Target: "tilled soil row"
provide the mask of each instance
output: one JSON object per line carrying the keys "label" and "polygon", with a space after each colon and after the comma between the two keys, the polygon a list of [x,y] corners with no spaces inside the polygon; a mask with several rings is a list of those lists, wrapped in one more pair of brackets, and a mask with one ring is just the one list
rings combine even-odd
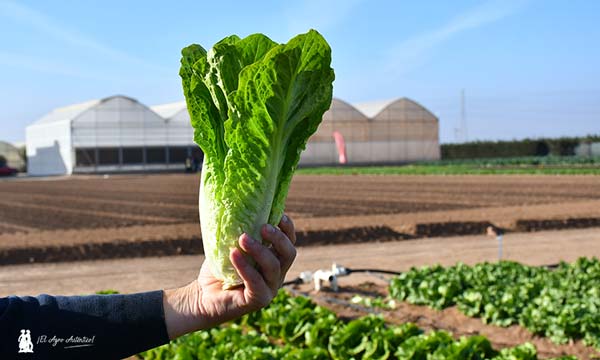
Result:
{"label": "tilled soil row", "polygon": [[[118,229],[75,231],[64,231],[59,234],[48,234],[24,243],[15,242],[21,246],[14,246],[15,241],[7,241],[11,235],[0,236],[0,265],[10,265],[28,263],[38,263],[161,256],[203,254],[202,240],[196,224],[147,226]],[[375,226],[353,227],[330,230],[297,230],[297,246],[311,246],[393,241],[434,237],[446,237],[485,234],[489,226],[499,228],[489,221],[454,221],[456,222],[422,223],[406,227],[407,232],[399,232],[388,226]],[[579,228],[600,227],[600,218],[570,218],[564,219],[536,220],[518,220],[510,227],[501,229],[508,232],[530,232],[546,230],[557,230]],[[63,242],[47,241],[55,236],[62,236]],[[30,237],[35,234],[16,234],[16,236]],[[72,236],[80,236],[78,240],[68,239]]]}
{"label": "tilled soil row", "polygon": [[[440,219],[447,214],[482,212],[489,208],[508,207],[554,206],[562,210],[568,204],[593,201],[600,203],[600,177],[590,176],[448,176],[300,175],[294,177],[286,204],[286,210],[297,217],[312,218],[319,224],[341,221],[343,216],[354,219],[361,217],[357,222],[345,222],[344,227],[357,226],[388,225],[397,231],[399,222],[390,225],[384,220],[365,223],[366,219],[404,214],[412,220],[407,222],[402,219],[401,223],[420,223],[423,218],[428,222],[475,220],[492,220],[492,218],[476,218]],[[0,182],[0,236],[18,231],[46,231],[76,229],[107,228],[194,222],[198,219],[198,189],[199,179],[197,175],[127,175],[104,177],[91,176],[83,177],[78,176],[50,181],[34,181],[30,179]],[[561,217],[599,216],[595,211],[585,214],[573,214],[572,207],[560,213]],[[319,230],[332,227],[317,226],[306,230]],[[540,219],[551,219],[546,214],[534,215]],[[412,215],[426,214],[415,220]]]}

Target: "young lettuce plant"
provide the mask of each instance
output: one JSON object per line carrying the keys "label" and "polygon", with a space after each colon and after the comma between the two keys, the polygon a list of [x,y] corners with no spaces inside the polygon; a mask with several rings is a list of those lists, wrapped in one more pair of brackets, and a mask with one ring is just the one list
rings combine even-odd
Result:
{"label": "young lettuce plant", "polygon": [[324,38],[315,30],[293,37],[287,44],[278,44],[262,34],[254,34],[242,39],[234,35],[221,40],[208,51],[196,44],[183,48],[180,73],[188,110],[194,130],[194,139],[204,153],[199,194],[200,221],[205,255],[214,276],[222,281],[225,289],[240,285],[241,281],[229,260],[230,249],[236,246],[239,236],[244,232],[261,241],[260,229],[263,224],[277,225],[281,219],[290,183],[301,154],[310,136],[315,132],[331,102],[334,73],[331,67],[331,50]]}

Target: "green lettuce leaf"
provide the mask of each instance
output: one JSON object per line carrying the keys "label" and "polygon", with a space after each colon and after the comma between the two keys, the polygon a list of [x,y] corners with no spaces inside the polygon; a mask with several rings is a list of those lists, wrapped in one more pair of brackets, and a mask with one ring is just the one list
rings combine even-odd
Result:
{"label": "green lettuce leaf", "polygon": [[315,132],[331,102],[334,73],[330,66],[331,50],[324,38],[315,30],[293,37],[287,44],[278,44],[261,34],[255,34],[242,39],[236,36],[226,37],[207,51],[197,44],[183,48],[180,74],[196,142],[205,153],[200,186],[200,217],[205,255],[214,276],[224,281],[224,289],[242,284],[229,260],[230,249],[236,246],[238,237],[244,232],[261,241],[260,228],[265,222],[277,226],[283,214],[285,202],[292,177],[309,137]]}

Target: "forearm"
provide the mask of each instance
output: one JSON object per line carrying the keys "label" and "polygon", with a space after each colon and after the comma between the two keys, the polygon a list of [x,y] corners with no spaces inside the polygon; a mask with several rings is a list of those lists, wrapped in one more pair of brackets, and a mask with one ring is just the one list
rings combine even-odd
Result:
{"label": "forearm", "polygon": [[33,351],[29,358],[49,359],[54,358],[89,358],[116,359],[126,357],[168,342],[168,338],[165,326],[163,307],[163,291],[124,295],[58,296],[41,295],[37,297],[11,297],[0,299],[0,358],[15,358],[20,349],[18,340],[21,330],[29,330]]}
{"label": "forearm", "polygon": [[166,328],[170,341],[182,335],[204,328],[197,314],[198,310],[192,307],[200,302],[198,300],[199,294],[197,281],[194,281],[186,286],[174,289],[164,290],[163,301],[164,312]]}
{"label": "forearm", "polygon": [[[225,297],[219,298],[219,295],[204,294],[198,281],[193,281],[187,285],[176,289],[164,290],[163,304],[166,330],[171,341],[180,336],[200,330],[210,329],[223,323],[237,318],[250,311],[248,306],[232,305],[231,300]],[[203,305],[203,296],[208,298],[209,307]],[[220,290],[221,283],[218,284]]]}

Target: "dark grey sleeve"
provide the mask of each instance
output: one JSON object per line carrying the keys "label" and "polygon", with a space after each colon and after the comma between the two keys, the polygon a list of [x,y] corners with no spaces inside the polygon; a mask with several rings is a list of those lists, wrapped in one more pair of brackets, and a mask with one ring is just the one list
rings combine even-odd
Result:
{"label": "dark grey sleeve", "polygon": [[120,359],[169,342],[165,324],[163,304],[163,290],[143,293],[122,295],[58,296],[42,295],[35,297],[21,297],[11,296],[0,299],[0,359]]}

